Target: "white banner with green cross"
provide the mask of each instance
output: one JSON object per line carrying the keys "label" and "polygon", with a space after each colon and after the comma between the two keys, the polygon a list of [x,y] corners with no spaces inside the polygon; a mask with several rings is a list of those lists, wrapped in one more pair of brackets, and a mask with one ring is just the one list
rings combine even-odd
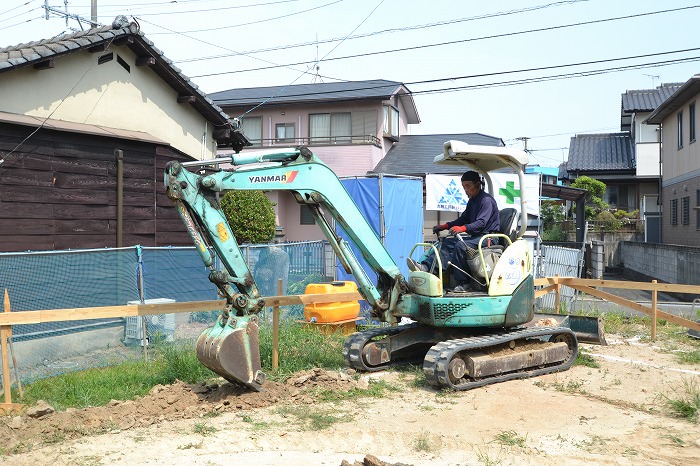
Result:
{"label": "white banner with green cross", "polygon": [[[540,192],[540,174],[525,174],[524,179],[525,186],[524,190],[520,188],[517,174],[499,173],[491,173],[490,176],[492,180],[495,193],[492,193],[497,202],[499,209],[515,208],[519,213],[520,209],[522,192],[525,191],[526,210],[529,215],[539,216],[540,206],[539,202]],[[429,174],[426,177],[426,210],[453,211],[461,213],[465,208],[468,199],[461,186],[460,176],[439,175]]]}

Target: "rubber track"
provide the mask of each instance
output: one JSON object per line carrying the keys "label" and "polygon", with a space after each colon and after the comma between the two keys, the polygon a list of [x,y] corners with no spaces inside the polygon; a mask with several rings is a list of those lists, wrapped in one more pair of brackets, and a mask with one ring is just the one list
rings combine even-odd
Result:
{"label": "rubber track", "polygon": [[359,371],[372,372],[382,370],[390,366],[395,361],[389,361],[388,363],[378,366],[367,366],[364,362],[362,355],[362,350],[368,341],[376,337],[383,336],[394,335],[409,329],[417,327],[417,324],[404,325],[387,327],[382,327],[366,330],[352,334],[346,339],[343,350],[343,355],[349,367]]}
{"label": "rubber track", "polygon": [[[578,352],[578,345],[575,335],[570,329],[563,327],[538,327],[534,328],[522,328],[509,331],[499,331],[483,335],[445,341],[435,344],[425,356],[423,368],[426,379],[431,385],[442,388],[449,388],[460,391],[467,390],[495,383],[522,378],[533,377],[549,373],[565,370],[572,366]],[[463,378],[455,384],[451,382],[448,372],[448,366],[450,361],[456,353],[463,351],[474,350],[500,345],[508,342],[527,338],[553,336],[556,335],[569,335],[573,346],[568,359],[560,363],[549,366],[492,376],[474,380]]]}

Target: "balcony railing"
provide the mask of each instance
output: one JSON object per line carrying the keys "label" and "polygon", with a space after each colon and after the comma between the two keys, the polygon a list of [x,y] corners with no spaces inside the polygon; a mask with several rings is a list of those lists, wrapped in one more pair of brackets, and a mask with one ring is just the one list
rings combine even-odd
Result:
{"label": "balcony railing", "polygon": [[254,147],[294,146],[298,145],[313,146],[344,145],[354,145],[371,144],[381,148],[381,140],[377,137],[373,135],[355,135],[353,136],[343,136],[288,138],[281,139],[275,138],[274,139],[250,140]]}

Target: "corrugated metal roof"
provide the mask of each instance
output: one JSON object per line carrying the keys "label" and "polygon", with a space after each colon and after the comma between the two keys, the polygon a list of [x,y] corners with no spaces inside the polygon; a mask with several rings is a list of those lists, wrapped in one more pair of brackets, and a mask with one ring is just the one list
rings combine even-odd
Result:
{"label": "corrugated metal roof", "polygon": [[632,170],[636,169],[632,140],[628,132],[620,133],[588,134],[572,136],[569,148],[568,159],[566,167],[568,172],[577,171],[591,171]]}
{"label": "corrugated metal roof", "polygon": [[194,100],[191,104],[197,111],[210,121],[218,125],[226,124],[230,118],[216,104],[191,81],[149,40],[144,36],[137,23],[129,23],[125,16],[118,16],[111,25],[98,27],[83,31],[58,36],[53,38],[0,48],[0,73],[7,72],[26,66],[41,66],[42,64],[80,50],[101,51],[112,44],[127,46],[141,59],[155,58],[155,62],[148,65],[154,72],[177,92],[179,96],[193,96]]}
{"label": "corrugated metal roof", "polygon": [[477,133],[461,133],[455,134],[409,135],[403,135],[371,172],[388,174],[422,176],[428,173],[441,174],[451,174],[463,172],[459,167],[447,165],[441,165],[433,163],[434,157],[443,152],[443,145],[446,141],[455,140],[466,142],[470,144],[494,146],[504,146],[503,141],[499,138]]}
{"label": "corrugated metal roof", "polygon": [[667,83],[661,85],[654,89],[633,90],[629,90],[622,94],[622,113],[645,112],[650,112],[654,110],[677,90],[684,83]]}

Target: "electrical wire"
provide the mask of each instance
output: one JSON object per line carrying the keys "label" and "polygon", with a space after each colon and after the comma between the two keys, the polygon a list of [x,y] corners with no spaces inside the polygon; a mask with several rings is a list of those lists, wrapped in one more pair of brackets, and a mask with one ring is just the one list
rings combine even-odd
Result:
{"label": "electrical wire", "polygon": [[[397,28],[392,28],[355,35],[344,38],[334,38],[287,45],[282,45],[247,51],[243,53],[249,54],[274,51],[278,51],[309,46],[336,42],[340,40],[350,40],[370,37],[387,33],[412,31],[461,23],[528,12],[560,5],[565,4],[576,3],[590,0],[569,0],[531,7],[470,17],[463,18]],[[176,60],[175,63],[183,63],[223,58],[227,58],[236,55],[230,55],[224,54],[215,56],[201,57],[197,57],[181,60]]]}
{"label": "electrical wire", "polygon": [[[410,85],[430,84],[447,81],[451,82],[459,80],[488,77],[537,71],[541,71],[586,65],[608,63],[612,62],[674,54],[700,50],[700,46],[699,48],[684,49],[623,57],[612,58],[592,61],[563,64],[532,68],[520,69],[468,75],[456,76],[426,80],[407,82],[403,84]],[[674,61],[682,62],[686,60],[695,61],[699,57],[685,57],[679,59],[631,65],[627,65],[632,69],[635,67],[652,67],[661,64],[673,64]],[[299,93],[285,95],[285,97],[303,97],[312,96],[318,94],[329,94],[335,91],[331,91],[323,90],[323,91]],[[605,71],[617,69],[622,67],[617,67],[613,68],[607,68],[600,70],[593,70],[568,73],[574,75],[585,73],[598,73]],[[385,85],[377,85],[375,86],[365,86],[351,89],[357,91],[370,90],[385,87]],[[431,93],[437,90],[427,90],[425,91],[415,91],[411,94]],[[475,86],[486,86],[493,83],[474,85]],[[523,78],[526,79],[543,79],[547,77],[541,77],[539,78]],[[344,90],[335,92],[345,92],[349,89]],[[552,75],[555,77],[565,75]]]}

